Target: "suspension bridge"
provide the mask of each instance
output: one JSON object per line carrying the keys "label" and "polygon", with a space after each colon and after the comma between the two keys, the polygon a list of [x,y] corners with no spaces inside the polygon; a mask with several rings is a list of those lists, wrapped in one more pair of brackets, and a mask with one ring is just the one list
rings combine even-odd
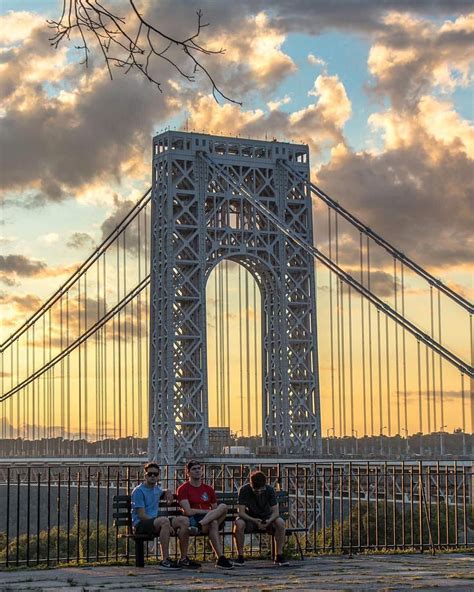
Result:
{"label": "suspension bridge", "polygon": [[308,146],[170,131],[153,138],[153,185],[87,260],[31,317],[1,344],[0,441],[28,443],[28,456],[45,454],[43,443],[57,441],[54,453],[86,457],[89,444],[95,442],[94,457],[110,454],[115,442],[129,442],[128,456],[138,456],[138,442],[148,439],[148,456],[172,465],[191,455],[210,456],[212,439],[219,431],[258,441],[261,453],[315,458],[324,453],[322,438],[407,438],[456,432],[464,437],[472,434],[474,425],[472,304],[380,236],[310,181]]}

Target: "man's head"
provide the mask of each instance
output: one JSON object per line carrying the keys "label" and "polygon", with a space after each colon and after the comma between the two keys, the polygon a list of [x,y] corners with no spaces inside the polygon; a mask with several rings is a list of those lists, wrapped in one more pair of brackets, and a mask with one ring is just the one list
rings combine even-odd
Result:
{"label": "man's head", "polygon": [[160,469],[157,463],[153,462],[148,462],[150,463],[145,464],[144,468],[145,476],[146,483],[151,486],[156,485],[160,473]]}
{"label": "man's head", "polygon": [[253,491],[258,494],[263,493],[266,489],[266,477],[264,473],[260,471],[253,471],[250,476],[250,484]]}
{"label": "man's head", "polygon": [[200,479],[202,475],[202,466],[200,462],[196,459],[191,459],[186,465],[186,472],[189,478],[194,479]]}

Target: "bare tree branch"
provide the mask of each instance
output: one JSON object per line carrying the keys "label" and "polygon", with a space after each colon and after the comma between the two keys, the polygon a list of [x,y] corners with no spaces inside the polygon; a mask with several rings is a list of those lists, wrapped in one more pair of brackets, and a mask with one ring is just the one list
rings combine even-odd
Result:
{"label": "bare tree branch", "polygon": [[[84,52],[83,64],[87,67],[89,63],[90,45],[91,40],[99,46],[111,79],[113,78],[111,65],[122,68],[127,72],[134,69],[140,72],[162,92],[161,84],[155,77],[152,70],[155,59],[165,61],[172,65],[181,77],[190,82],[195,82],[195,73],[200,70],[210,82],[214,98],[218,103],[220,98],[235,104],[243,104],[226,95],[217,85],[212,75],[201,60],[205,56],[224,54],[225,49],[211,50],[197,41],[202,31],[210,23],[202,23],[202,10],[197,10],[197,25],[195,33],[185,39],[178,39],[170,36],[150,22],[137,9],[135,0],[128,0],[131,8],[129,21],[124,17],[117,15],[102,2],[95,0],[63,0],[62,14],[58,20],[48,20],[48,26],[56,31],[50,39],[52,47],[58,48],[60,44],[70,41],[74,36],[78,36],[82,44],[75,46]],[[186,57],[186,63],[191,67],[191,71],[177,63],[171,52],[176,49],[181,49]],[[136,33],[131,36],[127,29],[128,24]],[[158,48],[165,43],[164,49]]]}

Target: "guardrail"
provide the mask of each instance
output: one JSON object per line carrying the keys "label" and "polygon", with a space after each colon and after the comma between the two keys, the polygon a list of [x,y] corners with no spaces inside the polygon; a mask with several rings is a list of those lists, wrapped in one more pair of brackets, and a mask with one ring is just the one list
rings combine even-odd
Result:
{"label": "guardrail", "polygon": [[[247,479],[251,468],[258,467],[266,473],[270,484],[290,494],[288,527],[305,527],[308,533],[302,542],[306,554],[327,552],[346,553],[387,550],[397,551],[410,550],[419,551],[474,548],[473,499],[473,467],[452,463],[422,464],[360,462],[346,463],[271,464],[240,465],[210,464],[205,467],[205,480],[219,492],[235,492]],[[76,467],[12,466],[4,469],[0,483],[0,505],[4,510],[0,515],[0,568],[10,567],[117,561],[133,561],[132,548],[113,525],[112,510],[113,495],[130,492],[141,479],[141,470],[135,466],[112,465],[107,467],[94,465]],[[184,468],[180,467],[163,467],[161,486],[175,490],[184,480]],[[248,538],[249,554],[260,555],[269,552],[263,537]],[[194,555],[205,559],[210,552],[202,543],[194,548]],[[224,543],[230,552],[234,551],[233,537],[226,537]]]}

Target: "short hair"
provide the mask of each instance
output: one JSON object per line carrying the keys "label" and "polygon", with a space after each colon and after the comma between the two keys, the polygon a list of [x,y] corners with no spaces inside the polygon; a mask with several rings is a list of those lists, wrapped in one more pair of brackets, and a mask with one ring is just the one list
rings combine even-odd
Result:
{"label": "short hair", "polygon": [[261,471],[255,471],[250,474],[250,482],[253,488],[258,488],[262,487],[266,485],[266,478],[265,474]]}
{"label": "short hair", "polygon": [[196,459],[193,459],[187,462],[186,467],[187,471],[189,471],[192,467],[197,465],[201,465],[202,463]]}
{"label": "short hair", "polygon": [[156,468],[160,473],[160,468],[158,464],[156,462],[152,461],[145,464],[144,467],[145,472],[148,472],[149,469],[153,467]]}

